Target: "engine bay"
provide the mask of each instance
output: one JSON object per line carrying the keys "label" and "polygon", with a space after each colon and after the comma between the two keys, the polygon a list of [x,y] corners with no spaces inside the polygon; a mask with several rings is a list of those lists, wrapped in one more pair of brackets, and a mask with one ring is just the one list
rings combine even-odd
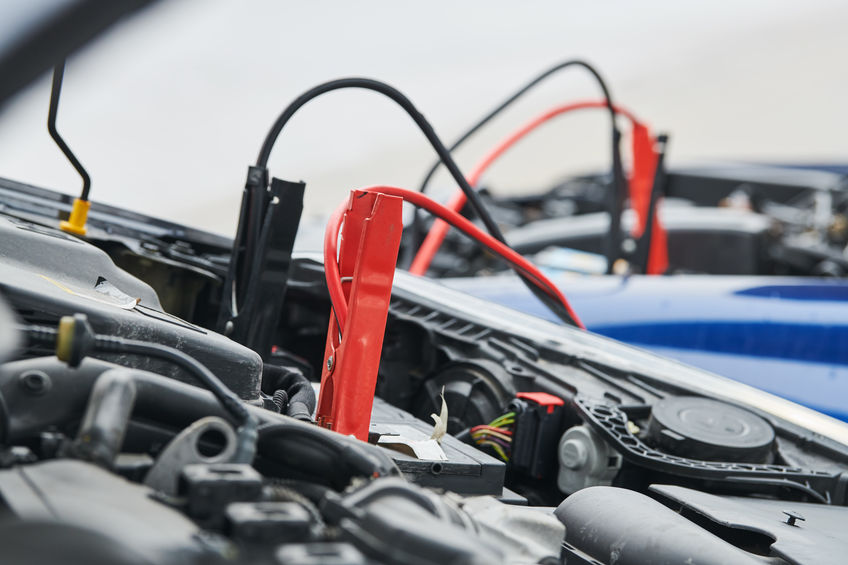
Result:
{"label": "engine bay", "polygon": [[[2,292],[28,336],[28,344],[0,367],[0,393],[3,399],[3,467],[0,490],[7,513],[16,516],[0,534],[15,538],[11,547],[29,548],[27,524],[48,519],[73,548],[85,539],[62,529],[84,527],[89,535],[108,537],[119,546],[99,546],[93,560],[116,550],[125,561],[157,554],[158,562],[229,562],[327,563],[642,562],[655,551],[674,557],[698,548],[701,562],[836,562],[844,543],[832,529],[846,520],[846,449],[822,415],[818,433],[809,429],[815,413],[793,423],[745,387],[577,330],[555,326],[466,296],[427,280],[397,272],[388,312],[367,442],[312,425],[331,309],[320,255],[293,254],[284,298],[266,357],[213,331],[231,249],[226,239],[94,204],[85,242],[49,226],[68,204],[60,195],[4,181]],[[191,385],[198,377],[182,365],[158,355],[99,349],[99,335],[180,349],[209,369],[240,398],[258,424],[252,465],[239,455],[242,430],[214,394]],[[91,327],[93,347],[69,363],[58,359],[34,329],[68,325],[68,317]],[[628,540],[620,562],[611,558],[602,537],[584,538],[585,524]],[[683,544],[674,536],[660,535],[664,528],[682,528],[704,545]],[[446,416],[440,442],[435,437],[432,415]],[[165,303],[185,318],[167,313]]]}
{"label": "engine bay", "polygon": [[[664,169],[653,187],[657,217],[661,218],[668,254],[663,274],[685,274],[844,277],[846,272],[845,172],[841,167],[744,164],[721,165]],[[496,186],[481,189],[487,205],[504,228],[511,246],[547,269],[597,274],[606,273],[608,265],[603,256],[609,244],[610,225],[607,201],[615,189],[609,175],[600,174],[571,177],[548,188],[519,196],[501,195]],[[449,231],[425,272],[432,277],[464,277],[503,272],[504,266],[455,233]],[[625,234],[637,233],[623,239],[616,274],[646,273],[639,215],[630,209],[622,215],[622,229]],[[415,250],[415,235],[410,233],[406,245]]]}
{"label": "engine bay", "polygon": [[[597,254],[607,273],[620,261],[652,271],[651,236],[630,242],[634,221],[650,235],[661,195],[671,270],[730,271],[843,275],[848,265],[839,256],[848,239],[839,174],[819,174],[781,186],[750,170],[666,173],[662,160],[666,136],[655,137],[615,103],[598,71],[583,60],[564,61],[537,76],[448,148],[409,98],[389,84],[364,77],[323,82],[294,99],[274,121],[245,180],[237,232],[232,239],[90,200],[91,177],[57,130],[56,118],[67,53],[144,3],[86,3],[76,6],[82,24],[64,36],[53,31],[73,20],[44,8],[34,36],[56,35],[61,48],[15,76],[15,88],[54,64],[47,131],[83,180],[78,198],[0,177],[0,562],[13,564],[476,565],[613,565],[663,563],[841,564],[848,549],[848,425],[775,396],[588,332],[566,298],[541,269],[525,257],[564,245]],[[449,207],[400,187],[376,186],[353,190],[327,221],[322,253],[295,251],[307,186],[271,176],[268,158],[286,124],[303,105],[326,93],[345,89],[371,90],[391,100],[411,117],[463,193]],[[587,70],[600,86],[604,100],[561,107],[547,116],[589,106],[610,112],[612,162],[609,174],[573,179],[537,197],[499,200],[473,186],[486,164],[466,178],[450,154],[464,139],[545,78],[567,67]],[[507,265],[564,326],[471,297],[423,276],[421,265],[401,270],[420,242],[404,238],[404,204],[421,208],[476,242],[474,252],[449,237],[430,274],[482,274]],[[632,121],[647,159],[636,159],[630,180],[624,175],[617,115]],[[735,256],[689,264],[691,246],[708,232],[725,241]],[[641,185],[636,219],[625,213],[627,181]],[[675,220],[675,205],[698,210]]]}

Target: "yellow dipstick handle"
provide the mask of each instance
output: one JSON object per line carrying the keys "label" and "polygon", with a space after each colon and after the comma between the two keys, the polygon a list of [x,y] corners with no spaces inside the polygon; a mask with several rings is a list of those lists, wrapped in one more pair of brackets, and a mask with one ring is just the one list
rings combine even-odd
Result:
{"label": "yellow dipstick handle", "polygon": [[86,226],[87,216],[90,206],[90,201],[77,198],[74,201],[71,213],[67,221],[61,221],[60,228],[64,231],[69,232],[81,236],[86,234]]}

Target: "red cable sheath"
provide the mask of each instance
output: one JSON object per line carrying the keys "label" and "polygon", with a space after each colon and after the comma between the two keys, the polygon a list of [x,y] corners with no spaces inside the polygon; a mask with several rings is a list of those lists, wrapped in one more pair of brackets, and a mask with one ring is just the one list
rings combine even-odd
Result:
{"label": "red cable sheath", "polygon": [[344,213],[349,205],[346,201],[334,210],[329,219],[324,233],[324,253],[325,277],[338,328],[343,329],[345,325],[347,310],[347,300],[344,294],[338,264],[338,239]]}
{"label": "red cable sheath", "polygon": [[[530,261],[476,226],[470,221],[456,212],[420,193],[400,188],[387,186],[376,186],[363,189],[365,191],[382,193],[403,198],[407,202],[424,209],[447,222],[515,266],[548,295],[560,302],[579,328],[586,329],[565,297],[555,284],[551,281]],[[343,329],[347,313],[347,302],[344,295],[337,259],[338,249],[338,236],[347,202],[336,210],[329,220],[325,234],[324,244],[325,275],[339,328]]]}
{"label": "red cable sheath", "polygon": [[[579,101],[579,102],[558,106],[538,116],[507,137],[481,161],[475,167],[467,178],[469,185],[475,187],[483,173],[499,158],[519,141],[543,124],[556,117],[572,111],[594,108],[607,108],[606,101]],[[449,225],[441,220],[436,220],[421,245],[409,269],[410,273],[421,276],[425,274],[442,243],[449,229]],[[452,210],[459,212],[464,206],[467,198],[462,191],[457,191],[446,205]],[[615,112],[627,118],[634,124],[639,123],[633,114],[626,109],[614,105]]]}

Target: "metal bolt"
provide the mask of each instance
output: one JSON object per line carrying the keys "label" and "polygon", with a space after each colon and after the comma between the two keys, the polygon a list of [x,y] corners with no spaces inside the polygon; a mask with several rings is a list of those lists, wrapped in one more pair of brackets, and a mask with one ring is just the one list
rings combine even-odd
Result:
{"label": "metal bolt", "polygon": [[783,511],[787,518],[785,523],[791,526],[799,527],[796,524],[796,520],[805,521],[805,518],[800,514],[794,511]]}

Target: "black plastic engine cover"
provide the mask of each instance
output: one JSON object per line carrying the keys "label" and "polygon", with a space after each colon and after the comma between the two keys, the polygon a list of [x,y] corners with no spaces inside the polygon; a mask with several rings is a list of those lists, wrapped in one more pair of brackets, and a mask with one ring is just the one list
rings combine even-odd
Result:
{"label": "black plastic engine cover", "polygon": [[640,565],[651,564],[696,563],[703,565],[741,564],[762,565],[763,561],[758,557],[734,546],[645,495],[621,488],[599,486],[583,489],[568,497],[554,512],[567,529],[563,545],[562,562],[569,564]]}
{"label": "black plastic engine cover", "polygon": [[[55,326],[60,317],[80,312],[85,313],[97,333],[154,342],[177,348],[190,355],[207,367],[244,400],[258,401],[262,368],[261,358],[253,351],[219,334],[205,330],[164,312],[153,289],[143,282],[117,267],[105,252],[82,240],[59,231],[6,216],[0,216],[0,291],[23,321],[34,324]],[[194,384],[193,378],[178,367],[160,360],[135,356],[108,354],[101,358],[120,364],[149,371]]]}
{"label": "black plastic engine cover", "polygon": [[[122,560],[109,563],[151,563],[174,564],[217,563],[230,547],[225,541],[214,541],[207,535],[205,540],[200,529],[181,513],[152,499],[152,489],[132,483],[91,464],[70,460],[55,460],[0,471],[0,498],[5,511],[21,519],[41,525],[50,524],[72,526],[86,532],[96,532],[98,544],[112,545]],[[60,544],[62,538],[42,539],[42,544]],[[4,563],[9,548],[4,544]],[[0,540],[6,531],[0,526]],[[10,541],[14,544],[21,543],[19,539]],[[2,525],[7,529],[11,523],[7,522]],[[44,529],[45,536],[53,530]]]}
{"label": "black plastic engine cover", "polygon": [[736,545],[745,545],[762,554],[782,559],[789,563],[813,563],[820,565],[845,563],[848,552],[848,540],[845,535],[848,525],[848,508],[843,506],[809,503],[798,503],[781,500],[728,496],[719,496],[688,488],[671,485],[654,485],[649,489],[659,495],[681,514],[727,539],[732,539]]}

